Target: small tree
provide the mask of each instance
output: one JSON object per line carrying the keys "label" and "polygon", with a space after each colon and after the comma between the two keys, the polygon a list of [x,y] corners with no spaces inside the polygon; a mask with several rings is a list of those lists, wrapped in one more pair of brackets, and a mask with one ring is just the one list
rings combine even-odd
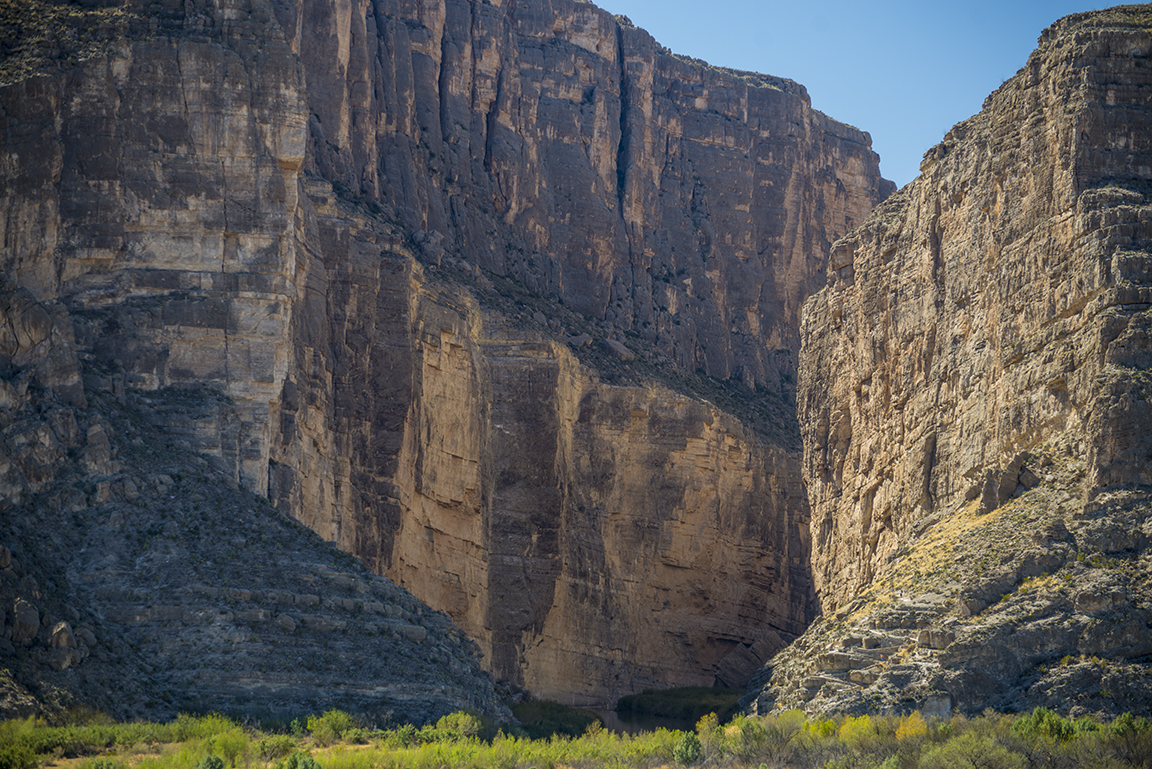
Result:
{"label": "small tree", "polygon": [[711,756],[715,755],[718,750],[721,736],[718,717],[716,713],[709,713],[699,719],[696,725],[696,733],[707,755]]}
{"label": "small tree", "polygon": [[248,737],[239,727],[227,731],[216,736],[213,740],[214,751],[219,754],[228,765],[234,769],[239,758],[248,754],[250,742]]}
{"label": "small tree", "polygon": [[691,766],[699,762],[703,755],[703,747],[699,738],[694,732],[684,732],[676,744],[673,751],[673,757],[676,763],[682,766]]}
{"label": "small tree", "polygon": [[920,762],[921,769],[959,769],[965,767],[976,769],[1024,769],[1025,761],[1023,756],[1010,751],[989,737],[983,737],[969,732],[957,737],[953,737],[945,743],[935,747],[923,755]]}

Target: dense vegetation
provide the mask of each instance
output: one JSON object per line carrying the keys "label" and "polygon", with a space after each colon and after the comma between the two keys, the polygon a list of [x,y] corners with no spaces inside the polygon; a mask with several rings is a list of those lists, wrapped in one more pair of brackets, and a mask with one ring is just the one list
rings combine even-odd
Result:
{"label": "dense vegetation", "polygon": [[1107,723],[1088,719],[1069,720],[1042,708],[1022,716],[987,714],[978,718],[924,719],[918,712],[903,716],[849,716],[809,720],[799,710],[768,718],[738,715],[723,725],[713,713],[701,719],[694,732],[659,730],[632,736],[608,733],[596,720],[581,737],[528,738],[516,727],[509,733],[462,711],[419,729],[410,725],[388,730],[365,730],[347,713],[332,711],[293,723],[287,733],[262,733],[215,714],[202,717],[183,716],[168,724],[116,724],[96,718],[54,727],[35,719],[0,722],[0,769],[31,769],[50,759],[83,756],[78,769],[221,769],[263,767],[270,769],[395,769],[555,767],[635,767],[684,766],[851,769],[950,769],[960,767],[1023,769],[1032,767],[1121,769],[1152,766],[1152,723],[1127,713]]}

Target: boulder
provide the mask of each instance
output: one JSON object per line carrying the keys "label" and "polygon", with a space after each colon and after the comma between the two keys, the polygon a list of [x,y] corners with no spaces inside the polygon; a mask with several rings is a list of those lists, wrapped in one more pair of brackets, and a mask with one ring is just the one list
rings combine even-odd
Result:
{"label": "boulder", "polygon": [[616,357],[621,360],[627,362],[635,360],[635,353],[621,342],[614,340],[605,340],[604,344],[606,349]]}
{"label": "boulder", "polygon": [[923,648],[938,649],[944,649],[954,642],[956,637],[954,632],[936,628],[929,628],[921,630],[917,637],[917,645]]}
{"label": "boulder", "polygon": [[1128,602],[1126,593],[1122,589],[1113,588],[1100,590],[1083,590],[1077,593],[1074,599],[1074,604],[1077,610],[1086,614],[1095,615],[1103,614],[1124,605]]}
{"label": "boulder", "polygon": [[57,671],[63,671],[69,668],[76,660],[73,649],[67,648],[54,648],[44,659],[45,663]]}
{"label": "boulder", "polygon": [[54,624],[50,639],[50,644],[54,649],[63,648],[77,648],[77,643],[73,631],[69,623],[64,621]]}
{"label": "boulder", "polygon": [[16,644],[25,644],[31,641],[36,635],[40,627],[40,616],[38,610],[23,598],[17,598],[14,603],[13,612],[12,641]]}

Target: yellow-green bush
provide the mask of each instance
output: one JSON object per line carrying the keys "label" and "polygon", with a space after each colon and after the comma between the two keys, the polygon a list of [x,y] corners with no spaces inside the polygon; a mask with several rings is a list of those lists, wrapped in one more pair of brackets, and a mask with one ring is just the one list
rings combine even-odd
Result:
{"label": "yellow-green bush", "polygon": [[243,730],[237,727],[217,735],[211,740],[215,753],[221,756],[230,767],[236,767],[238,759],[248,756],[250,748],[250,740]]}
{"label": "yellow-green bush", "polygon": [[331,709],[319,716],[313,715],[307,718],[307,729],[315,742],[322,746],[331,745],[341,740],[345,734],[357,726],[355,721],[351,715],[344,711]]}
{"label": "yellow-green bush", "polygon": [[918,710],[902,718],[896,730],[895,734],[897,741],[903,743],[911,741],[918,741],[926,739],[928,735],[928,727],[927,723]]}

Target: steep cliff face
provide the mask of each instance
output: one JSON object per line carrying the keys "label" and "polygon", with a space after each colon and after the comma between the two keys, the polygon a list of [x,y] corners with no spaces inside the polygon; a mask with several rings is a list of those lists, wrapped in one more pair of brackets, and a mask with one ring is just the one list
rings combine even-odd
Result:
{"label": "steep cliff face", "polygon": [[117,371],[128,388],[153,389],[198,383],[222,391],[236,401],[231,424],[183,425],[220,460],[219,467],[254,492],[266,489],[271,413],[290,364],[288,327],[295,301],[298,185],[307,142],[303,71],[286,44],[266,31],[275,22],[269,11],[240,4],[202,16],[175,11],[155,19],[126,13],[104,55],[52,75],[49,71],[20,79],[3,89],[0,106],[7,145],[2,171],[4,217],[0,263],[6,281],[43,301],[62,299],[73,312],[81,345],[97,361]]}
{"label": "steep cliff face", "polygon": [[178,712],[220,710],[290,719],[331,707],[348,709],[367,721],[428,721],[466,707],[503,721],[510,716],[479,662],[476,646],[449,619],[271,507],[267,500],[236,488],[167,429],[150,424],[160,414],[210,418],[226,406],[226,397],[212,387],[137,391],[87,365],[83,387],[70,318],[62,306],[37,303],[25,288],[0,293],[0,324],[5,342],[0,384],[0,699],[2,717],[59,716],[80,703],[122,718],[173,718]]}
{"label": "steep cliff face", "polygon": [[1136,370],[1142,363],[1149,232],[1142,193],[1152,164],[1146,97],[1151,87],[1142,66],[1151,45],[1143,27],[1077,24],[1075,18],[1048,29],[1026,67],[987,99],[984,112],[957,126],[926,156],[920,177],[874,213],[867,224],[834,246],[829,267],[829,285],[806,305],[799,410],[805,447],[805,476],[814,510],[814,562],[820,594],[833,609],[869,581],[917,520],[990,491],[992,508],[1014,491],[1017,479],[1001,476],[1017,456],[1046,437],[1082,424],[1091,485],[1149,482],[1145,432],[1136,428],[1146,413]]}
{"label": "steep cliff face", "polygon": [[532,290],[646,338],[689,371],[792,391],[800,302],[822,282],[825,246],[860,221],[893,187],[880,178],[867,135],[814,111],[802,86],[787,80],[724,70],[666,54],[647,33],[579,0],[417,3],[361,0],[305,0],[278,6],[278,16],[308,73],[311,119],[309,168],[384,206],[407,228],[436,234],[439,247],[487,270],[516,277]]}
{"label": "steep cliff face", "polygon": [[[71,23],[6,51],[0,95],[4,221],[0,263],[6,282],[71,319],[89,387],[120,392],[208,388],[222,395],[193,410],[148,406],[150,420],[214,459],[216,468],[447,612],[480,642],[491,671],[540,693],[590,703],[647,686],[739,680],[749,667],[806,625],[816,611],[807,563],[807,506],[798,480],[791,398],[800,302],[822,279],[824,249],[888,192],[865,135],[813,111],[800,85],[717,68],[667,55],[644,33],[585,3],[219,2],[144,8],[135,3],[83,10],[97,20]],[[780,424],[747,424],[690,393],[714,389],[729,380],[751,414],[774,402]]]}
{"label": "steep cliff face", "polygon": [[[845,648],[828,658],[791,653],[761,705],[825,698],[821,707],[859,707],[877,700],[923,702],[927,692],[970,710],[1043,704],[1112,710],[1149,695],[1141,684],[1118,692],[1089,670],[1082,677],[1083,696],[1060,703],[1059,661],[1082,655],[1110,658],[1140,682],[1143,637],[1148,636],[1147,559],[1142,557],[1148,508],[1142,494],[1118,487],[1150,482],[1147,387],[1150,230],[1147,194],[1152,171],[1149,7],[1135,6],[1067,18],[1045,31],[1027,65],[986,100],[982,113],[958,125],[925,156],[921,176],[878,208],[864,225],[832,247],[828,286],[805,304],[798,404],[804,444],[804,476],[812,506],[813,568],[823,607],[832,617],[812,633],[804,649]],[[1102,616],[1114,623],[1109,634],[1098,635]]]}

